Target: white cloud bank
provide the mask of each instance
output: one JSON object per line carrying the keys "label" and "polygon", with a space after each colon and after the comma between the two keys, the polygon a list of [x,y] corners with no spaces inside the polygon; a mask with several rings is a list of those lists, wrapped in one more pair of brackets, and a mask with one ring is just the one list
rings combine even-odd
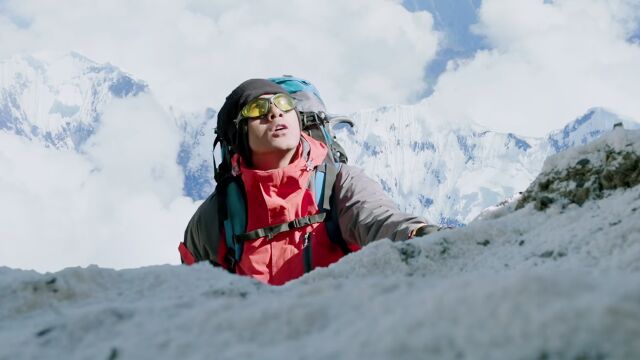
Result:
{"label": "white cloud bank", "polygon": [[435,55],[439,36],[432,30],[433,20],[427,12],[411,13],[394,1],[374,0],[345,1],[335,0],[313,2],[300,0],[201,1],[128,1],[124,0],[92,2],[74,0],[52,3],[33,0],[10,0],[5,3],[5,17],[0,15],[0,58],[22,51],[29,52],[44,50],[61,51],[74,50],[98,62],[110,62],[148,82],[162,102],[190,110],[200,110],[207,106],[219,108],[227,94],[237,85],[248,78],[277,76],[291,74],[307,78],[316,84],[334,111],[355,111],[362,107],[406,101],[417,96],[425,87],[423,76],[425,64]]}
{"label": "white cloud bank", "polygon": [[182,173],[175,161],[180,139],[174,123],[148,95],[136,98],[114,101],[105,111],[103,125],[87,146],[84,156],[71,151],[47,149],[41,145],[0,131],[0,199],[0,220],[0,264],[4,266],[50,271],[70,266],[82,266],[91,264],[119,268],[179,262],[177,249],[185,224],[197,206],[190,199],[182,197]]}
{"label": "white cloud bank", "polygon": [[449,63],[449,68],[440,78],[432,97],[426,99],[437,117],[472,120],[496,130],[532,136],[541,136],[586,112],[590,107],[603,106],[621,115],[640,120],[640,45],[626,40],[637,28],[640,17],[640,3],[633,0],[559,0],[546,4],[541,0],[484,0],[479,13],[479,22],[474,29],[485,37],[493,49],[480,51],[470,60]]}

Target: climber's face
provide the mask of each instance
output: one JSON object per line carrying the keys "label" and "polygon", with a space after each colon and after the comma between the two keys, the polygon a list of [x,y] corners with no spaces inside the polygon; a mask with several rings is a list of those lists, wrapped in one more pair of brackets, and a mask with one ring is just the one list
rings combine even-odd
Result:
{"label": "climber's face", "polygon": [[253,154],[278,153],[286,154],[295,149],[299,144],[301,133],[298,116],[294,108],[293,100],[287,94],[266,94],[249,102],[243,109],[242,116],[247,117],[247,125],[249,146]]}

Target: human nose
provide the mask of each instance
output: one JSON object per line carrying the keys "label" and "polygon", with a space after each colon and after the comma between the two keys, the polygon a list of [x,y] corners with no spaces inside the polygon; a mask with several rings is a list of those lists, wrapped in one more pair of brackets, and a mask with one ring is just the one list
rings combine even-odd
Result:
{"label": "human nose", "polygon": [[272,121],[279,117],[283,117],[284,116],[284,112],[278,108],[275,104],[272,103],[270,104],[269,113],[267,114],[267,118],[271,121]]}

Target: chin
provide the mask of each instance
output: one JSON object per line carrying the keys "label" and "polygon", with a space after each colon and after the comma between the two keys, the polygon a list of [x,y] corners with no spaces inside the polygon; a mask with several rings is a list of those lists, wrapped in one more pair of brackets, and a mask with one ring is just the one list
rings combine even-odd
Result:
{"label": "chin", "polygon": [[289,151],[295,149],[297,146],[297,144],[293,145],[286,145],[274,146],[275,149],[282,151]]}
{"label": "chin", "polygon": [[297,147],[299,143],[299,139],[277,139],[281,141],[278,141],[274,142],[273,147],[278,149],[281,150],[289,150],[293,149]]}

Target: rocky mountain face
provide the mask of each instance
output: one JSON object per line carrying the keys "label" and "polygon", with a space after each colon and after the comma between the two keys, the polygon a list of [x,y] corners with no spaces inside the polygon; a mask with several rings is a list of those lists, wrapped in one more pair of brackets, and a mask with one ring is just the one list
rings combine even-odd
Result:
{"label": "rocky mountain face", "polygon": [[625,132],[622,126],[618,126],[607,135],[614,140],[607,143],[603,141],[598,141],[583,147],[571,149],[563,154],[562,158],[556,155],[547,159],[541,173],[522,195],[515,209],[519,209],[532,202],[537,210],[545,210],[552,204],[556,203],[565,208],[573,204],[580,206],[589,200],[598,200],[603,198],[613,191],[632,188],[640,184],[640,147],[637,143],[637,133]]}
{"label": "rocky mountain face", "polygon": [[[622,122],[627,129],[639,128],[638,124],[601,108],[590,109],[582,116],[544,138],[535,138],[495,132],[473,123],[453,123],[446,120],[429,118],[423,104],[408,106],[387,106],[350,114],[356,125],[353,129],[344,127],[334,129],[338,140],[346,149],[351,164],[364,168],[400,206],[401,210],[423,215],[443,225],[458,226],[468,223],[484,209],[523,191],[539,172],[546,157],[577,145],[585,144],[611,129],[614,123]],[[100,127],[104,107],[116,99],[151,93],[147,85],[109,64],[98,64],[76,53],[63,55],[32,55],[18,56],[0,62],[0,129],[54,148],[66,148],[82,152],[82,146]],[[217,111],[210,108],[194,113],[187,113],[168,105],[165,109],[175,121],[177,131],[181,132],[182,140],[176,160],[184,172],[184,194],[194,199],[205,199],[214,189],[212,149]]]}

